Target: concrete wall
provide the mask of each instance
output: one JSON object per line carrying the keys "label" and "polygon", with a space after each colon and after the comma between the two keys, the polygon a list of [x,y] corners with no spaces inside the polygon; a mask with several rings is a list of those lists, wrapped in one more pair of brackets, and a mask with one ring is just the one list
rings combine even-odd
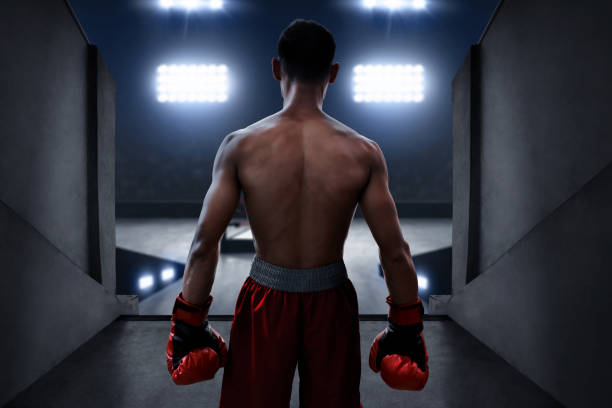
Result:
{"label": "concrete wall", "polygon": [[473,270],[467,264],[473,264],[475,257],[475,242],[470,242],[470,238],[474,236],[473,230],[478,226],[473,224],[477,217],[470,217],[470,213],[474,211],[473,205],[477,200],[477,183],[472,183],[473,174],[478,173],[474,167],[478,160],[472,160],[473,150],[477,143],[472,144],[472,138],[479,134],[473,125],[477,121],[473,120],[474,103],[472,90],[476,86],[477,82],[473,75],[472,66],[478,52],[476,47],[472,47],[453,82],[453,94],[452,98],[454,107],[453,112],[453,217],[452,240],[453,244],[452,259],[452,281],[453,293],[463,287],[468,280],[468,270]]}
{"label": "concrete wall", "polygon": [[91,229],[96,240],[96,248],[91,248],[99,261],[96,265],[100,271],[101,283],[114,294],[116,285],[115,260],[116,250],[115,217],[115,89],[115,82],[96,47],[90,45],[90,70],[94,70],[90,75],[90,88],[96,91],[90,97],[91,111],[90,110],[91,126],[90,149],[89,157],[90,173],[90,222],[94,224]]}
{"label": "concrete wall", "polygon": [[454,81],[454,224],[453,295],[449,307],[453,318],[562,403],[570,407],[604,405],[607,400],[607,374],[612,352],[608,346],[612,340],[607,314],[611,307],[612,219],[612,119],[610,108],[612,58],[606,50],[612,34],[608,19],[612,6],[604,2],[589,3],[588,7],[572,1],[544,1],[513,0],[502,3],[486,34],[467,59]]}
{"label": "concrete wall", "polygon": [[4,367],[0,375],[0,406],[64,358],[118,315],[121,305],[115,296],[114,231],[114,81],[102,62],[96,48],[89,45],[67,3],[61,0],[18,1],[11,0],[3,3],[3,11],[0,15],[0,53],[3,57],[0,79],[0,238],[0,260],[3,268],[0,287],[2,330],[1,348],[4,352]]}

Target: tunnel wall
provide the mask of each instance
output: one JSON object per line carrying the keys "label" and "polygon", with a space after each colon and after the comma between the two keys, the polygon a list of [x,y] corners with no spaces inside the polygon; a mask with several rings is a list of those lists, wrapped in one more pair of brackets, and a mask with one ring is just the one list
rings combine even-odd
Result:
{"label": "tunnel wall", "polygon": [[3,267],[0,289],[3,336],[0,345],[4,353],[4,363],[0,375],[0,406],[4,404],[114,319],[121,312],[121,304],[115,296],[115,234],[114,191],[115,85],[96,48],[89,44],[67,3],[62,0],[15,1],[4,2],[0,20],[0,53],[3,57],[0,79],[0,239],[0,259]]}
{"label": "tunnel wall", "polygon": [[612,253],[612,116],[610,110],[612,58],[606,51],[612,31],[608,21],[612,6],[604,2],[589,3],[588,7],[572,1],[541,1],[516,0],[502,2],[480,43],[468,55],[453,84],[454,114],[453,128],[454,160],[453,279],[453,295],[449,304],[450,316],[567,407],[602,406],[608,401],[607,388],[608,367],[612,357],[612,331],[607,323],[612,301],[610,297]]}

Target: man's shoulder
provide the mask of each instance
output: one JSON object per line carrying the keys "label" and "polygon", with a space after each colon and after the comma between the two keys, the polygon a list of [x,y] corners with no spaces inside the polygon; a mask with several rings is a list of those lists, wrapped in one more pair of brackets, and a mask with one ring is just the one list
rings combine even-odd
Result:
{"label": "man's shoulder", "polygon": [[225,136],[221,144],[224,149],[236,157],[240,157],[242,152],[247,151],[251,151],[259,145],[257,142],[257,135],[263,133],[272,126],[271,119],[273,115],[262,119],[244,128],[233,131]]}
{"label": "man's shoulder", "polygon": [[[256,122],[244,128],[235,131],[227,135],[224,142],[231,146],[235,150],[241,150],[245,149],[251,151],[263,143],[264,145],[268,140],[268,136],[273,137],[277,134],[283,134],[285,130],[293,125],[286,118],[284,119],[279,113],[275,113]],[[380,149],[377,143],[371,139],[361,134],[347,125],[326,114],[325,117],[321,122],[325,122],[325,126],[334,134],[339,135],[360,153],[368,157],[374,157],[380,154]]]}
{"label": "man's shoulder", "polygon": [[364,153],[368,155],[375,155],[380,148],[376,142],[353,129],[347,125],[332,117],[328,115],[328,119],[332,125],[338,132],[342,134]]}
{"label": "man's shoulder", "polygon": [[239,142],[253,137],[266,131],[275,126],[276,120],[275,115],[270,115],[244,128],[234,131],[225,137],[230,141]]}

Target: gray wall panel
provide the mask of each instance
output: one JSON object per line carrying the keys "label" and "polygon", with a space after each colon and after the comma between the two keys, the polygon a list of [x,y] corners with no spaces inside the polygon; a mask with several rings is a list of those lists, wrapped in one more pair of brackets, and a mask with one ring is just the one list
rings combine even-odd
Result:
{"label": "gray wall panel", "polygon": [[453,226],[452,230],[453,240],[452,268],[453,272],[452,285],[454,293],[465,286],[467,273],[469,228],[468,224],[469,220],[470,176],[471,107],[471,52],[466,58],[462,66],[453,81],[453,204]]}
{"label": "gray wall panel", "polygon": [[[612,6],[603,2],[589,3],[588,7],[574,1],[504,1],[480,45],[480,110],[468,109],[464,99],[456,99],[457,124],[476,117],[480,119],[468,136],[470,145],[477,143],[479,154],[471,157],[470,181],[474,180],[474,166],[479,172],[477,211],[469,210],[469,225],[477,225],[477,243],[470,242],[471,234],[455,233],[453,245],[478,255],[479,261],[466,272],[477,277],[461,290],[454,290],[449,306],[449,312],[454,319],[567,407],[607,406],[607,373],[612,354],[609,347],[612,337],[607,314],[611,307],[612,219],[612,121],[610,110],[612,55],[601,50],[608,49],[612,31],[608,21]],[[467,149],[456,149],[454,160],[458,165],[466,162]],[[457,189],[465,189],[466,174],[459,173],[455,181]],[[454,264],[454,281],[463,280],[465,272]],[[455,140],[466,139],[465,129],[455,128]],[[455,196],[457,204],[465,205],[465,191]],[[463,92],[464,85],[455,82],[455,93]]]}
{"label": "gray wall panel", "polygon": [[612,35],[609,23],[612,6],[607,2],[590,3],[588,7],[573,1],[538,1],[516,0],[505,2],[482,42],[482,137],[481,158],[482,162],[480,253],[480,271],[485,270],[543,218],[575,192],[612,159],[612,117],[609,113],[610,107],[612,60],[607,52],[601,52],[609,47],[609,39]]}
{"label": "gray wall panel", "polygon": [[0,203],[0,257],[3,267],[0,295],[3,319],[0,327],[3,333],[0,345],[5,352],[3,368],[0,373],[0,406],[5,403],[16,394],[51,368],[109,323],[120,313],[120,306],[115,297],[87,275],[75,264],[7,206]]}
{"label": "gray wall panel", "polygon": [[96,133],[97,153],[96,161],[97,167],[97,211],[101,277],[102,283],[111,293],[115,293],[116,281],[115,254],[116,249],[115,218],[115,100],[116,88],[114,79],[103,60],[97,48],[92,46],[95,57],[96,77]]}
{"label": "gray wall panel", "polygon": [[114,81],[97,53],[92,61],[89,46],[64,0],[5,2],[0,18],[0,51],[3,57],[0,79],[0,237],[0,261],[3,267],[0,290],[2,320],[0,346],[4,353],[4,369],[0,375],[0,406],[5,403],[109,323],[121,312],[123,304],[115,298],[114,167]]}
{"label": "gray wall panel", "polygon": [[612,228],[612,164],[608,168],[545,220],[531,233],[517,244],[486,272],[453,296],[450,309],[452,318],[568,407],[606,406],[609,399],[607,387],[609,375],[609,363],[612,359],[612,331],[609,326],[609,312],[612,308],[612,298],[609,293],[612,286],[612,236],[610,232]]}
{"label": "gray wall panel", "polygon": [[87,45],[63,1],[24,1],[10,0],[3,3],[3,11],[0,15],[0,53],[3,57],[0,79],[0,151],[2,155],[0,162],[0,199],[28,221],[83,270],[88,272],[88,238],[86,201],[87,197],[86,147],[87,139]]}

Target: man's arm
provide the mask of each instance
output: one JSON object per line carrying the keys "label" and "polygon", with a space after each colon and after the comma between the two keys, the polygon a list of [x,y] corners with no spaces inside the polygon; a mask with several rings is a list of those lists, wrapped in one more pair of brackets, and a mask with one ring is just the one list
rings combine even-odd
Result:
{"label": "man's arm", "polygon": [[373,152],[368,183],[363,192],[360,201],[361,210],[379,247],[380,258],[390,295],[387,299],[389,306],[388,325],[374,340],[370,349],[369,366],[376,373],[380,372],[382,378],[391,388],[406,390],[423,390],[429,377],[428,356],[423,334],[423,305],[418,296],[418,287],[416,274],[408,245],[402,235],[395,205],[388,188],[388,178],[386,164],[381,149],[372,141]]}
{"label": "man's arm", "polygon": [[382,151],[375,142],[371,142],[373,146],[373,155],[371,165],[369,181],[362,193],[359,204],[362,213],[379,247],[379,255],[389,293],[394,303],[401,304],[415,302],[418,296],[418,282],[408,243],[404,239],[400,227],[396,208],[388,187],[388,177],[386,164]]}
{"label": "man's arm", "polygon": [[184,273],[182,295],[187,302],[198,305],[204,305],[211,291],[215,275],[219,254],[221,238],[233,216],[239,201],[241,188],[238,178],[237,170],[236,147],[235,134],[229,134],[222,142],[216,155],[213,167],[212,182],[206,194]]}

